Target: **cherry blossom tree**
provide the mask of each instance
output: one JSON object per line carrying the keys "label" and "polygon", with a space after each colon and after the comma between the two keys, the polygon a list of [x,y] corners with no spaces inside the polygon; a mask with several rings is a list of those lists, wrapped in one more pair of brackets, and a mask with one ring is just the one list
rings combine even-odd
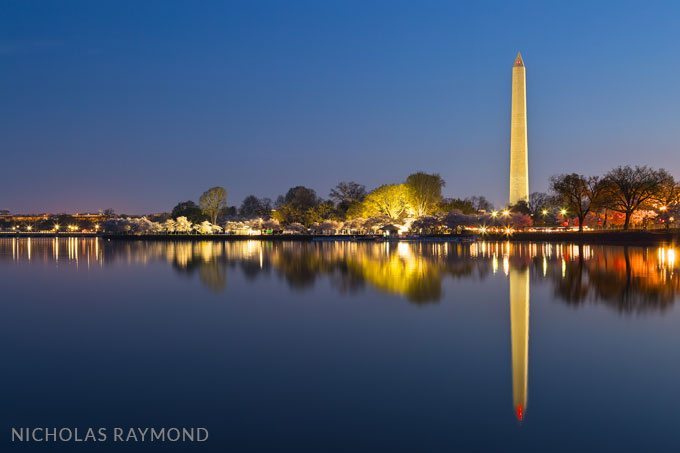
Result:
{"label": "cherry blossom tree", "polygon": [[187,233],[191,232],[193,228],[193,224],[186,217],[182,216],[176,219],[176,224],[175,231],[179,233]]}

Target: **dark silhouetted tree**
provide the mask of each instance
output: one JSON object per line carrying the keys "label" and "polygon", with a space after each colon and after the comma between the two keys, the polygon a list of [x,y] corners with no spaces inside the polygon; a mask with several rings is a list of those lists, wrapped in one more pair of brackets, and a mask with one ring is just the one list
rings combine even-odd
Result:
{"label": "dark silhouetted tree", "polygon": [[646,166],[637,166],[633,168],[629,166],[622,166],[612,170],[605,175],[603,182],[609,204],[607,208],[624,214],[625,218],[623,228],[625,230],[629,229],[632,214],[646,203],[652,201],[660,192],[664,184],[672,177],[664,169],[654,170]]}
{"label": "dark silhouetted tree", "polygon": [[555,200],[561,204],[563,209],[566,209],[568,213],[573,213],[578,217],[579,223],[579,231],[582,232],[586,217],[591,211],[597,207],[601,200],[605,185],[601,183],[598,177],[587,177],[574,173],[570,174],[564,174],[551,177],[551,189],[554,194]]}
{"label": "dark silhouetted tree", "polygon": [[206,219],[201,210],[193,201],[187,199],[187,201],[178,203],[173,209],[171,213],[172,218],[176,219],[179,217],[185,217],[193,223],[199,223]]}

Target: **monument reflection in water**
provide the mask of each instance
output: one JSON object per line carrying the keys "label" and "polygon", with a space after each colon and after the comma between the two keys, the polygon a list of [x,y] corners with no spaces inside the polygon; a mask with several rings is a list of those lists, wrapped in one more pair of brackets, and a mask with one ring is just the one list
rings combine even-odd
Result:
{"label": "monument reflection in water", "polygon": [[468,244],[413,242],[373,243],[351,242],[295,242],[261,241],[226,242],[212,241],[110,241],[72,238],[0,239],[0,258],[5,262],[10,261],[57,265],[69,264],[84,269],[134,263],[144,265],[156,261],[170,263],[177,273],[189,277],[196,275],[205,287],[216,293],[229,292],[228,276],[230,272],[242,272],[248,281],[256,284],[258,279],[275,277],[284,280],[292,291],[304,291],[313,287],[321,278],[328,278],[337,292],[363,292],[367,287],[403,297],[413,304],[424,306],[437,303],[445,297],[442,282],[446,279],[483,279],[503,271],[509,281],[509,291],[513,402],[516,418],[523,420],[526,413],[528,387],[530,295],[530,280],[550,282],[556,299],[573,306],[589,303],[601,304],[622,314],[634,314],[651,311],[663,311],[673,304],[680,288],[674,249],[663,247],[628,247],[519,243],[478,243]]}
{"label": "monument reflection in water", "polygon": [[518,420],[523,420],[527,402],[528,373],[529,301],[530,290],[529,279],[529,273],[527,269],[516,269],[512,268],[509,273],[510,312],[511,330],[512,368],[513,390],[513,401]]}

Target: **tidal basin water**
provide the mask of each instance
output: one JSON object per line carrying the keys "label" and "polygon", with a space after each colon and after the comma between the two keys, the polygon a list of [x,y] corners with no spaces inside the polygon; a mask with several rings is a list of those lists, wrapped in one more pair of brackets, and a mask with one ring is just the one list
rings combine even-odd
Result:
{"label": "tidal basin water", "polygon": [[[628,247],[514,243],[210,242],[157,242],[35,238],[0,239],[2,370],[3,445],[21,450],[98,451],[350,452],[533,451],[678,451],[680,447],[680,313],[676,303],[680,289],[680,257],[673,247]],[[10,443],[10,427],[207,427],[210,438],[204,443],[127,444]]]}

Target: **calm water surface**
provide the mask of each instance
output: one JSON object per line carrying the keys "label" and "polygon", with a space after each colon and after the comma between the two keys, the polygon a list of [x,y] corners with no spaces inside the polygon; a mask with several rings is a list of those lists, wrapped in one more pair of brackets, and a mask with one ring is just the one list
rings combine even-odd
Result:
{"label": "calm water surface", "polygon": [[[141,450],[282,452],[389,451],[679,451],[680,445],[680,316],[675,305],[680,287],[680,269],[673,248],[490,243],[464,245],[423,243],[169,242],[109,242],[93,239],[0,239],[1,302],[3,441],[8,446],[10,426],[74,427],[207,426],[211,438],[203,444],[84,445],[68,444],[69,451]],[[18,450],[64,450],[60,444],[14,444]]]}

